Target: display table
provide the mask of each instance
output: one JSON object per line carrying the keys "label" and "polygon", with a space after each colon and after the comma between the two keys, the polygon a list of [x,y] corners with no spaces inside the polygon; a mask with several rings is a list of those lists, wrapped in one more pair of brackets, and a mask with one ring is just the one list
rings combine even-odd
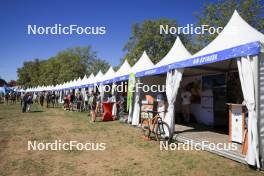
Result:
{"label": "display table", "polygon": [[104,112],[102,117],[102,121],[112,121],[113,119],[112,112],[112,108],[114,103],[110,102],[103,102],[102,105],[103,103],[103,108]]}

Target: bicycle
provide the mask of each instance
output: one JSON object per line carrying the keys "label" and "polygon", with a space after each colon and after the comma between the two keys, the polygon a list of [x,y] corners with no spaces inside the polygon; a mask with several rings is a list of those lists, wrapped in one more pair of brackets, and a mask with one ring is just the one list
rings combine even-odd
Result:
{"label": "bicycle", "polygon": [[[141,122],[141,126],[143,133],[143,135],[149,139],[150,139],[152,132],[155,136],[157,141],[166,141],[170,142],[171,138],[172,138],[172,134],[168,124],[161,119],[160,113],[162,113],[163,112],[151,111],[146,111],[147,115],[148,113],[148,118],[144,118]],[[154,114],[154,113],[156,114],[155,116],[150,118],[149,114],[151,113]]]}

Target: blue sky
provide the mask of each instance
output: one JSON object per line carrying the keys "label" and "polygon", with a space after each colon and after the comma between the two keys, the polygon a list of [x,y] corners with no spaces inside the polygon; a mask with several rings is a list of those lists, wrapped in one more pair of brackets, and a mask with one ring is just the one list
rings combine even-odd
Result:
{"label": "blue sky", "polygon": [[[90,0],[86,1],[82,0],[26,0],[22,1],[16,0],[5,0],[0,2],[0,19],[1,23],[0,30],[0,58],[1,62],[0,71],[0,76],[8,81],[12,79],[17,79],[16,69],[22,66],[24,61],[34,60],[34,58],[47,59],[58,52],[74,46],[84,46],[91,45],[94,51],[97,51],[99,57],[104,59],[114,66],[118,65],[120,60],[125,54],[122,49],[131,34],[131,25],[136,22],[141,22],[147,19],[157,19],[163,17],[174,19],[183,26],[189,23],[194,23],[197,21],[192,13],[201,11],[203,4],[210,0],[202,0],[198,1],[188,0],[132,0],[128,1],[122,0],[104,0],[100,1]],[[76,24],[82,26],[105,26],[107,31],[106,35],[27,35],[27,25],[51,26],[57,23],[64,25]]]}

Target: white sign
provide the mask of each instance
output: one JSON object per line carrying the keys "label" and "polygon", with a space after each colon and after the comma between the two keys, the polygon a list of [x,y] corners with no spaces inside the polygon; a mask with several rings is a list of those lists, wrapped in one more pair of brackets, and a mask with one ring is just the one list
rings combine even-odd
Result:
{"label": "white sign", "polygon": [[243,143],[242,142],[243,131],[242,122],[243,118],[242,117],[242,106],[232,106],[232,123],[231,134],[232,134],[231,138],[233,142]]}

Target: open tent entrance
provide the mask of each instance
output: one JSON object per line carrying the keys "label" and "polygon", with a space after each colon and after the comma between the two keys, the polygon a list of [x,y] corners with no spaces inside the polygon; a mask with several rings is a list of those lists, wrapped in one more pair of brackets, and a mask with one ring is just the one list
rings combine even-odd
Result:
{"label": "open tent entrance", "polygon": [[[196,67],[185,68],[180,86],[175,103],[175,133],[179,136],[198,141],[207,141],[213,143],[226,143],[231,142],[229,137],[230,131],[230,121],[229,117],[230,113],[228,104],[242,104],[243,100],[243,95],[240,82],[236,59],[231,59],[223,61]],[[190,111],[191,117],[190,121],[186,122],[182,114],[182,99],[181,95],[184,88],[188,90],[192,94],[191,99]],[[235,152],[238,154],[242,153],[241,144],[237,143],[238,148]]]}
{"label": "open tent entrance", "polygon": [[[201,142],[206,141],[217,144],[218,143],[231,144],[229,136],[230,130],[229,107],[228,103],[235,104],[242,104],[243,100],[243,96],[237,65],[237,59],[232,59],[205,65],[194,67],[184,68],[183,76],[180,85],[175,103],[175,111],[174,115],[175,121],[175,130],[176,138],[180,141],[188,141],[193,140]],[[160,96],[167,108],[167,101],[166,92],[153,92],[149,91],[145,92],[141,89],[140,94],[140,118],[148,114],[143,112],[154,108],[154,110],[163,111],[160,107],[162,107],[162,102],[160,105]],[[182,113],[182,100],[181,96],[184,87],[185,88],[192,93],[190,109],[191,117],[190,122],[185,122]],[[147,76],[138,78],[142,85],[154,85],[165,86],[167,73],[157,75]],[[224,151],[237,155],[237,159],[244,162],[244,155],[241,155],[242,151],[242,147],[241,143],[236,143],[237,149],[232,151]],[[155,106],[155,100],[157,104]]]}
{"label": "open tent entrance", "polygon": [[[205,65],[197,67],[185,68],[179,91],[177,96],[176,103],[176,113],[181,113],[181,93],[185,87],[192,94],[191,99],[191,112],[193,116],[191,120],[205,125],[214,127],[215,129],[223,132],[228,134],[228,108],[227,103],[242,104],[243,98],[239,76],[237,66],[236,59],[233,59],[224,61]],[[183,121],[185,119],[176,119],[176,122]]]}

